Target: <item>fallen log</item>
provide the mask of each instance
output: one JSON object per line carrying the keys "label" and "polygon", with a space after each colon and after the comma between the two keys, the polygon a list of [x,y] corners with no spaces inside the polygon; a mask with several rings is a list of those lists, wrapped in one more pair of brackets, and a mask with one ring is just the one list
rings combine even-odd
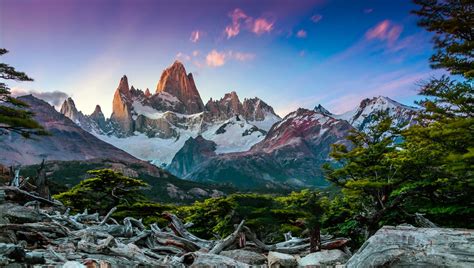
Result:
{"label": "fallen log", "polygon": [[59,207],[63,207],[63,204],[57,200],[50,200],[30,193],[13,186],[0,186],[0,192],[2,189],[5,193],[5,200],[8,200],[16,202],[22,204],[26,203],[30,201],[38,201],[46,205],[54,206]]}
{"label": "fallen log", "polygon": [[174,215],[175,214],[167,213],[163,213],[163,215],[166,219],[170,221],[170,228],[178,235],[198,245],[202,248],[206,248],[209,249],[213,247],[215,243],[214,241],[205,240],[197,237],[189,232],[179,218]]}
{"label": "fallen log", "polygon": [[243,219],[240,224],[237,227],[235,231],[224,239],[217,242],[214,246],[209,252],[211,254],[218,254],[227,247],[229,246],[237,239],[245,221]]}

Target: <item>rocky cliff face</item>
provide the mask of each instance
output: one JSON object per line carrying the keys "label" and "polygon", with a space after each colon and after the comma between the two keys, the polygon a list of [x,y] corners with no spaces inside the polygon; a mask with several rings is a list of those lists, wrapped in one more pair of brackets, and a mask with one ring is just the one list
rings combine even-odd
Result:
{"label": "rocky cliff face", "polygon": [[121,135],[130,135],[133,131],[133,124],[131,112],[130,108],[132,103],[130,89],[128,83],[128,78],[124,75],[121,79],[117,88],[114,95],[112,108],[113,110],[111,117],[111,121],[119,127]]}
{"label": "rocky cliff face", "polygon": [[[0,163],[9,164],[35,164],[41,162],[42,159],[67,161],[72,160],[88,160],[101,158],[110,160],[117,159],[131,163],[136,163],[143,162],[121,150],[107,143],[102,141],[86,131],[76,123],[57,111],[47,103],[32,96],[29,95],[18,98],[30,105],[29,109],[35,113],[35,119],[42,125],[52,134],[51,136],[37,137],[34,139],[25,139],[15,133],[11,133],[0,140]],[[76,110],[72,100],[66,100],[62,110],[72,116],[82,115],[82,113],[75,113]]]}
{"label": "rocky cliff face", "polygon": [[238,95],[234,90],[230,93],[226,93],[222,99],[218,100],[212,100],[212,98],[207,102],[205,107],[212,117],[219,120],[225,120],[230,118],[235,115],[243,115],[243,106],[239,99]]}
{"label": "rocky cliff face", "polygon": [[195,168],[212,157],[216,156],[215,149],[216,151],[216,143],[205,139],[200,135],[195,138],[189,138],[185,143],[181,149],[174,157],[172,161],[172,164],[167,167],[168,170],[174,174],[178,174],[182,175],[191,173]]}
{"label": "rocky cliff face", "polygon": [[192,114],[202,112],[205,108],[195,84],[193,77],[191,73],[187,74],[185,69],[182,63],[178,61],[175,61],[172,66],[166,69],[162,74],[156,89],[157,94],[164,92],[176,97],[184,106],[187,114]]}
{"label": "rocky cliff face", "polygon": [[273,108],[257,97],[249,99],[244,99],[243,104],[240,100],[236,92],[232,90],[232,92],[225,94],[224,97],[219,100],[214,100],[210,99],[205,106],[206,110],[214,120],[226,120],[236,115],[240,115],[244,119],[254,125],[263,130],[268,131],[272,125],[281,120],[281,118],[274,112]]}

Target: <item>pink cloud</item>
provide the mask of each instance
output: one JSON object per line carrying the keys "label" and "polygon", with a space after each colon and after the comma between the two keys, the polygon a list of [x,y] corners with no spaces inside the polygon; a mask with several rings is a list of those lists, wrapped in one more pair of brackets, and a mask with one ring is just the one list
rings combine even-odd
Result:
{"label": "pink cloud", "polygon": [[197,30],[195,32],[194,30],[191,34],[190,41],[194,43],[197,43],[200,39],[202,36],[202,32],[201,32]]}
{"label": "pink cloud", "polygon": [[298,31],[296,35],[298,38],[306,38],[307,36],[307,32],[304,30],[302,29]]}
{"label": "pink cloud", "polygon": [[323,16],[319,14],[316,14],[312,16],[311,19],[314,23],[318,23],[323,17]]}
{"label": "pink cloud", "polygon": [[192,56],[196,57],[197,56],[201,53],[197,50],[195,50],[192,52]]}
{"label": "pink cloud", "polygon": [[240,29],[241,21],[247,19],[248,17],[241,9],[237,8],[228,14],[231,19],[233,23],[227,26],[226,25],[225,32],[227,36],[227,39],[229,39],[236,36],[240,33]]}
{"label": "pink cloud", "polygon": [[255,54],[251,53],[235,52],[231,50],[226,52],[224,51],[220,52],[214,49],[209,53],[207,54],[206,59],[206,65],[210,67],[218,67],[222,66],[229,60],[234,60],[243,62],[252,60],[255,58]]}
{"label": "pink cloud", "polygon": [[257,35],[261,35],[265,33],[268,33],[272,31],[274,26],[274,20],[262,17],[256,18],[249,16],[243,12],[243,10],[236,8],[231,12],[227,15],[231,18],[231,24],[227,25],[224,32],[228,39],[232,38],[236,36],[240,33],[241,29],[243,28],[252,32]]}
{"label": "pink cloud", "polygon": [[222,53],[215,50],[212,50],[206,57],[206,64],[211,67],[217,67],[221,66],[225,64],[225,60],[226,56],[225,53]]}
{"label": "pink cloud", "polygon": [[386,41],[390,44],[393,44],[399,37],[403,29],[402,25],[395,24],[388,20],[384,20],[376,25],[376,26],[372,28],[367,31],[365,36],[369,40],[377,39],[382,41]]}
{"label": "pink cloud", "polygon": [[258,35],[271,32],[273,29],[274,22],[271,21],[264,18],[257,18],[259,19],[255,19],[251,31]]}

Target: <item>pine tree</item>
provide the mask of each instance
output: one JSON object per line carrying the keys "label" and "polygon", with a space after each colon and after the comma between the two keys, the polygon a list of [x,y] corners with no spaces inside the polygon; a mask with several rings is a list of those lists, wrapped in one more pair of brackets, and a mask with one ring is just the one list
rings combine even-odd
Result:
{"label": "pine tree", "polygon": [[[6,134],[10,132],[15,132],[28,139],[32,135],[49,135],[40,124],[33,119],[34,114],[26,109],[29,106],[24,102],[19,100],[11,96],[10,89],[5,83],[0,82],[0,135]],[[33,79],[27,76],[25,73],[17,71],[12,67],[4,63],[0,63],[0,79],[22,81],[33,81]],[[9,52],[5,49],[0,49],[0,56]]]}

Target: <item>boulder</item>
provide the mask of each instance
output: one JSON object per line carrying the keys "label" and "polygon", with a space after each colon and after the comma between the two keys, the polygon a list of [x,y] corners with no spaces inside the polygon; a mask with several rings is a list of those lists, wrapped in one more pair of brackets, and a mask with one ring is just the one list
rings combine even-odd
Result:
{"label": "boulder", "polygon": [[379,267],[383,266],[410,267],[472,267],[474,260],[474,230],[462,229],[436,228],[416,228],[412,226],[384,226],[365,242],[355,255],[354,254],[346,264],[348,268],[357,267]]}
{"label": "boulder", "polygon": [[267,258],[269,268],[289,267],[296,267],[297,265],[297,260],[292,255],[276,252],[269,251]]}
{"label": "boulder", "polygon": [[225,256],[198,252],[194,252],[184,255],[184,264],[189,265],[189,267],[248,267],[248,265],[246,264]]}
{"label": "boulder", "polygon": [[317,252],[308,254],[308,255],[302,258],[298,262],[298,266],[332,266],[340,264],[344,264],[349,258],[347,254],[340,250],[336,249],[337,250],[324,250]]}
{"label": "boulder", "polygon": [[238,261],[244,263],[251,265],[261,265],[265,264],[267,259],[261,254],[255,252],[239,249],[235,249],[237,250],[230,250],[221,252],[220,255],[228,257]]}

